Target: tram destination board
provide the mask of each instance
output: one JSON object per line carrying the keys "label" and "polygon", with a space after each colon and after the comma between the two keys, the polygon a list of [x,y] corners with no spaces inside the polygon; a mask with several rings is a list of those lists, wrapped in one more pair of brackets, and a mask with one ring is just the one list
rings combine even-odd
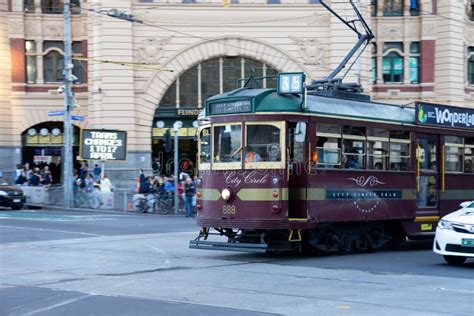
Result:
{"label": "tram destination board", "polygon": [[125,131],[111,130],[101,130],[83,129],[81,134],[80,151],[80,158],[87,160],[97,160],[108,161],[106,160],[122,161],[126,160],[126,152],[127,134]]}
{"label": "tram destination board", "polygon": [[240,100],[236,101],[220,102],[213,103],[209,103],[208,108],[210,116],[211,115],[219,114],[223,114],[244,113],[251,112],[252,108],[251,104],[251,100]]}
{"label": "tram destination board", "polygon": [[474,110],[465,108],[434,104],[420,102],[416,102],[416,123],[419,125],[430,125],[434,126],[458,128],[474,130]]}

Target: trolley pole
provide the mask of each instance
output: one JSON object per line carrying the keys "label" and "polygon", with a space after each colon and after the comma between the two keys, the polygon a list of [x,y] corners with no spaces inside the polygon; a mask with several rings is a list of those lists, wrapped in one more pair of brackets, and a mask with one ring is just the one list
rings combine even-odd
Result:
{"label": "trolley pole", "polygon": [[73,68],[71,52],[71,25],[70,4],[70,0],[64,0],[64,46],[65,50],[63,76],[64,74],[64,137],[63,160],[63,170],[64,192],[64,208],[71,208],[73,196],[72,173],[72,140],[71,113],[72,98],[73,98],[71,87],[72,79],[72,70]]}

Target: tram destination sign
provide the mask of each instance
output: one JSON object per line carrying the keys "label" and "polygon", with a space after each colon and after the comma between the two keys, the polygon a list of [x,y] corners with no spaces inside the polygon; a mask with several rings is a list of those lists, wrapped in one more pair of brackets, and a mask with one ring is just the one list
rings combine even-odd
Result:
{"label": "tram destination sign", "polygon": [[473,129],[474,131],[474,110],[465,108],[418,102],[416,104],[415,120],[417,125],[426,125],[450,127],[454,128]]}
{"label": "tram destination sign", "polygon": [[209,108],[209,113],[210,115],[217,114],[225,114],[242,113],[251,112],[252,109],[251,104],[251,100],[239,100],[237,101],[219,102],[213,103],[209,103],[208,110]]}
{"label": "tram destination sign", "polygon": [[81,134],[80,153],[80,158],[87,160],[100,160],[105,161],[109,160],[122,161],[126,160],[126,152],[127,134],[125,131],[111,130],[99,130],[83,129]]}

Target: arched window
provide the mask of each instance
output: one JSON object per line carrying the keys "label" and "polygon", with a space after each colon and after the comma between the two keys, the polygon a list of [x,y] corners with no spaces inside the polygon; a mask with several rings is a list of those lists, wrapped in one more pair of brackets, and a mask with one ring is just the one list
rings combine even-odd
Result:
{"label": "arched window", "polygon": [[403,61],[404,61],[402,56],[395,52],[392,52],[387,55],[383,57],[383,67],[382,65],[383,73],[383,77],[384,83],[392,83],[396,82],[398,83],[403,82]]}
{"label": "arched window", "polygon": [[467,14],[468,18],[472,21],[474,21],[474,0],[469,0],[467,6]]}
{"label": "arched window", "polygon": [[53,50],[43,57],[44,79],[45,83],[56,82],[64,81],[64,77],[62,73],[64,60],[63,55],[57,51]]}
{"label": "arched window", "polygon": [[468,47],[468,51],[467,68],[467,80],[469,85],[474,85],[474,46],[470,46],[472,47]]}
{"label": "arched window", "polygon": [[[236,89],[238,80],[245,77],[249,77],[252,69],[254,77],[269,76],[275,76],[279,73],[274,69],[258,61],[242,57],[223,57],[219,58],[215,58],[204,61],[189,69],[178,77],[176,81],[170,86],[161,100],[159,107],[202,107],[206,99],[216,94]],[[260,82],[262,87],[271,88],[276,88],[276,78],[268,78]]]}
{"label": "arched window", "polygon": [[383,15],[386,16],[402,16],[403,14],[403,6],[404,0],[384,0]]}

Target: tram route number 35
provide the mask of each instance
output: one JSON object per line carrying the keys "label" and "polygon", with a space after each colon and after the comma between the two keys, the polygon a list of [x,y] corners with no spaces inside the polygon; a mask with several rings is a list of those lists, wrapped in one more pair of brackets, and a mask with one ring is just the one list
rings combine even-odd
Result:
{"label": "tram route number 35", "polygon": [[278,76],[278,94],[302,94],[304,91],[304,87],[303,82],[304,84],[305,77],[304,73],[280,73]]}

